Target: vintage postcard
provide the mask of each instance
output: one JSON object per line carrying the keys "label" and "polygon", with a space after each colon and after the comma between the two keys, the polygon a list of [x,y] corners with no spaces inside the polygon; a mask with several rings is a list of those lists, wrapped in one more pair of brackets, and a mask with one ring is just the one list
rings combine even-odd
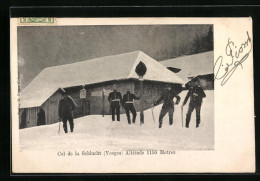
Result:
{"label": "vintage postcard", "polygon": [[11,33],[11,93],[12,117],[11,121],[12,173],[191,173],[214,173],[255,172],[254,109],[253,78],[253,48],[252,21],[250,17],[238,18],[50,18],[21,17],[10,19]]}

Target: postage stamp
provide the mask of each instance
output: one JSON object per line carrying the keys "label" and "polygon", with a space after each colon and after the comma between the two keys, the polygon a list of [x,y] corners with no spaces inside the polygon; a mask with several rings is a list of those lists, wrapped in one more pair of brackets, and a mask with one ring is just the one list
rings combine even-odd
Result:
{"label": "postage stamp", "polygon": [[55,18],[53,17],[20,17],[19,20],[19,25],[34,25],[32,24],[39,25],[46,25],[50,24],[51,25],[55,25],[56,23]]}

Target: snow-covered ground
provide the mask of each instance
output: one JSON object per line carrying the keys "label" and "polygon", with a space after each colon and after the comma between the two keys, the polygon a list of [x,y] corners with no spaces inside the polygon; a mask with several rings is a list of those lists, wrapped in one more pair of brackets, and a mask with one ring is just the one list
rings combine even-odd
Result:
{"label": "snow-covered ground", "polygon": [[[146,149],[191,150],[206,149],[204,150],[214,149],[214,91],[205,91],[207,96],[203,102],[201,112],[201,123],[199,128],[195,128],[195,111],[193,111],[189,129],[182,127],[181,112],[181,104],[188,91],[184,91],[179,95],[182,99],[179,105],[175,105],[174,122],[170,127],[168,115],[164,116],[163,125],[161,129],[158,128],[158,118],[162,104],[154,108],[155,124],[153,120],[151,109],[144,111],[144,124],[140,126],[139,112],[135,124],[128,125],[126,115],[122,113],[120,122],[112,122],[110,114],[103,117],[100,115],[92,115],[79,118],[74,120],[75,129],[73,133],[65,134],[61,122],[60,129],[60,133],[58,134],[59,123],[23,129],[19,131],[20,151],[31,150],[31,151],[42,150],[68,150],[73,149],[90,150],[103,150],[101,149],[113,150]],[[184,121],[185,121],[188,104],[188,102],[184,108]]]}

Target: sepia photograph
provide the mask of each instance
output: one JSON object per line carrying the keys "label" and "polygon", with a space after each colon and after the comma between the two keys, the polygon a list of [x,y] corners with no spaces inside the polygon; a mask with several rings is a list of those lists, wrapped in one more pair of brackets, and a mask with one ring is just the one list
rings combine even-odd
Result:
{"label": "sepia photograph", "polygon": [[214,83],[213,66],[214,62],[213,43],[213,25],[116,25],[94,26],[58,26],[54,27],[42,26],[23,26],[17,28],[19,92],[19,131],[20,151],[31,150],[81,149],[90,148],[90,152],[105,147],[111,150],[153,150],[159,148],[167,150],[214,150]]}
{"label": "sepia photograph", "polygon": [[220,173],[250,173],[255,171],[253,68],[253,51],[252,18],[246,18],[89,18],[19,17],[11,19],[11,52],[11,83],[12,117],[11,121],[12,153],[12,172],[17,174],[22,173]]}

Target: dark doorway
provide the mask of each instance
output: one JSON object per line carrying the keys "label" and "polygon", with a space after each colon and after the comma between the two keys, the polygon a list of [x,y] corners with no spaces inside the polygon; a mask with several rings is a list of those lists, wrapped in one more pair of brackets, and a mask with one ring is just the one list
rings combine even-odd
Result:
{"label": "dark doorway", "polygon": [[90,101],[86,100],[83,100],[82,103],[82,114],[83,116],[91,114],[90,113]]}
{"label": "dark doorway", "polygon": [[26,121],[27,113],[25,108],[22,112],[21,116],[21,120],[19,128],[21,129],[26,128]]}
{"label": "dark doorway", "polygon": [[37,114],[37,126],[44,125],[46,125],[46,121],[45,112],[41,107],[39,111]]}

